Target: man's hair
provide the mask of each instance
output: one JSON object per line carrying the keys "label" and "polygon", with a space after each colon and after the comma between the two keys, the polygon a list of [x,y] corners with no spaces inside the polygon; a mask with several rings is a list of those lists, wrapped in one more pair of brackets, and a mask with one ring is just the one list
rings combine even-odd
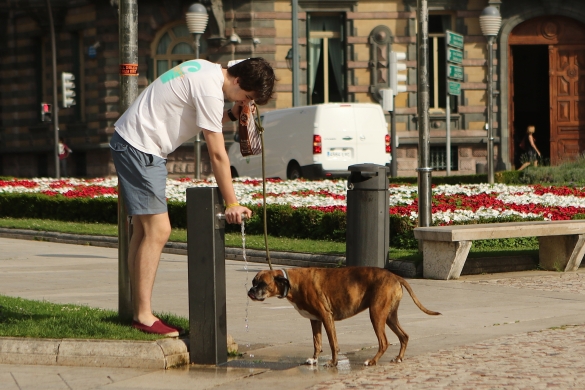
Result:
{"label": "man's hair", "polygon": [[274,86],[276,79],[274,71],[270,64],[262,58],[249,58],[230,67],[227,70],[230,76],[239,78],[239,85],[242,90],[254,93],[254,101],[259,105],[264,105],[272,98]]}

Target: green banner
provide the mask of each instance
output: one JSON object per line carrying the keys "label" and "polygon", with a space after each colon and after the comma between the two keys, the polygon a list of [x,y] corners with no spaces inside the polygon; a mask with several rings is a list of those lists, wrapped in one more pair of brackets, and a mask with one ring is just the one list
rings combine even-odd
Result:
{"label": "green banner", "polygon": [[447,30],[446,33],[446,42],[448,46],[451,46],[456,48],[463,49],[464,45],[464,39],[463,35],[455,33],[451,31]]}
{"label": "green banner", "polygon": [[460,96],[461,92],[461,84],[458,82],[449,80],[448,83],[448,94],[451,95]]}
{"label": "green banner", "polygon": [[463,64],[463,51],[458,49],[450,48],[451,47],[447,48],[447,61],[459,64]]}
{"label": "green banner", "polygon": [[448,65],[448,72],[447,77],[459,80],[463,80],[464,76],[463,67],[455,65],[449,64]]}

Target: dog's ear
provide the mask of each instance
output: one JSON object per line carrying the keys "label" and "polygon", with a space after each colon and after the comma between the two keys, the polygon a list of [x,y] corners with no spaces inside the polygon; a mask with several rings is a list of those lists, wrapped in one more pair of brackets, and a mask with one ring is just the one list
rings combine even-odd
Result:
{"label": "dog's ear", "polygon": [[286,290],[290,289],[290,283],[288,279],[282,276],[275,276],[274,280],[275,280],[276,285],[284,290]]}

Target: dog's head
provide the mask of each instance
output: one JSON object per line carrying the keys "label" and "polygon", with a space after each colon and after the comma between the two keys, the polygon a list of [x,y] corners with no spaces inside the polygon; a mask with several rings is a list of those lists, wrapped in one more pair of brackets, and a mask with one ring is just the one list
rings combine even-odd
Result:
{"label": "dog's head", "polygon": [[255,301],[261,301],[274,296],[281,298],[285,298],[290,288],[290,283],[284,271],[280,270],[276,271],[272,270],[265,270],[257,273],[252,282],[253,285],[248,292],[248,297]]}

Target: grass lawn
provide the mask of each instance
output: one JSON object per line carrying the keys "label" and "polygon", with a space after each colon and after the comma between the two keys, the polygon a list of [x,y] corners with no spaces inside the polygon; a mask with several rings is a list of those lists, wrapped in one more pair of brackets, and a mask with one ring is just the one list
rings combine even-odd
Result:
{"label": "grass lawn", "polygon": [[[158,340],[163,336],[150,335],[132,328],[129,323],[124,323],[119,320],[117,311],[67,304],[57,304],[0,295],[0,337],[56,338],[103,339],[136,340]],[[157,316],[167,322],[185,329],[189,328],[188,319],[165,313],[158,313]]]}
{"label": "grass lawn", "polygon": [[[117,225],[108,224],[57,221],[51,220],[29,219],[0,218],[0,227],[5,228],[13,228],[66,233],[91,235],[110,236],[118,236],[118,231]],[[345,255],[345,242],[321,241],[289,238],[273,237],[269,237],[268,243],[270,250],[307,253],[329,254],[334,255]],[[246,235],[246,248],[264,250],[264,235]],[[226,233],[225,238],[227,247],[242,247],[242,238],[240,233]],[[171,233],[170,241],[177,242],[187,242],[187,233],[185,229],[173,229]]]}

